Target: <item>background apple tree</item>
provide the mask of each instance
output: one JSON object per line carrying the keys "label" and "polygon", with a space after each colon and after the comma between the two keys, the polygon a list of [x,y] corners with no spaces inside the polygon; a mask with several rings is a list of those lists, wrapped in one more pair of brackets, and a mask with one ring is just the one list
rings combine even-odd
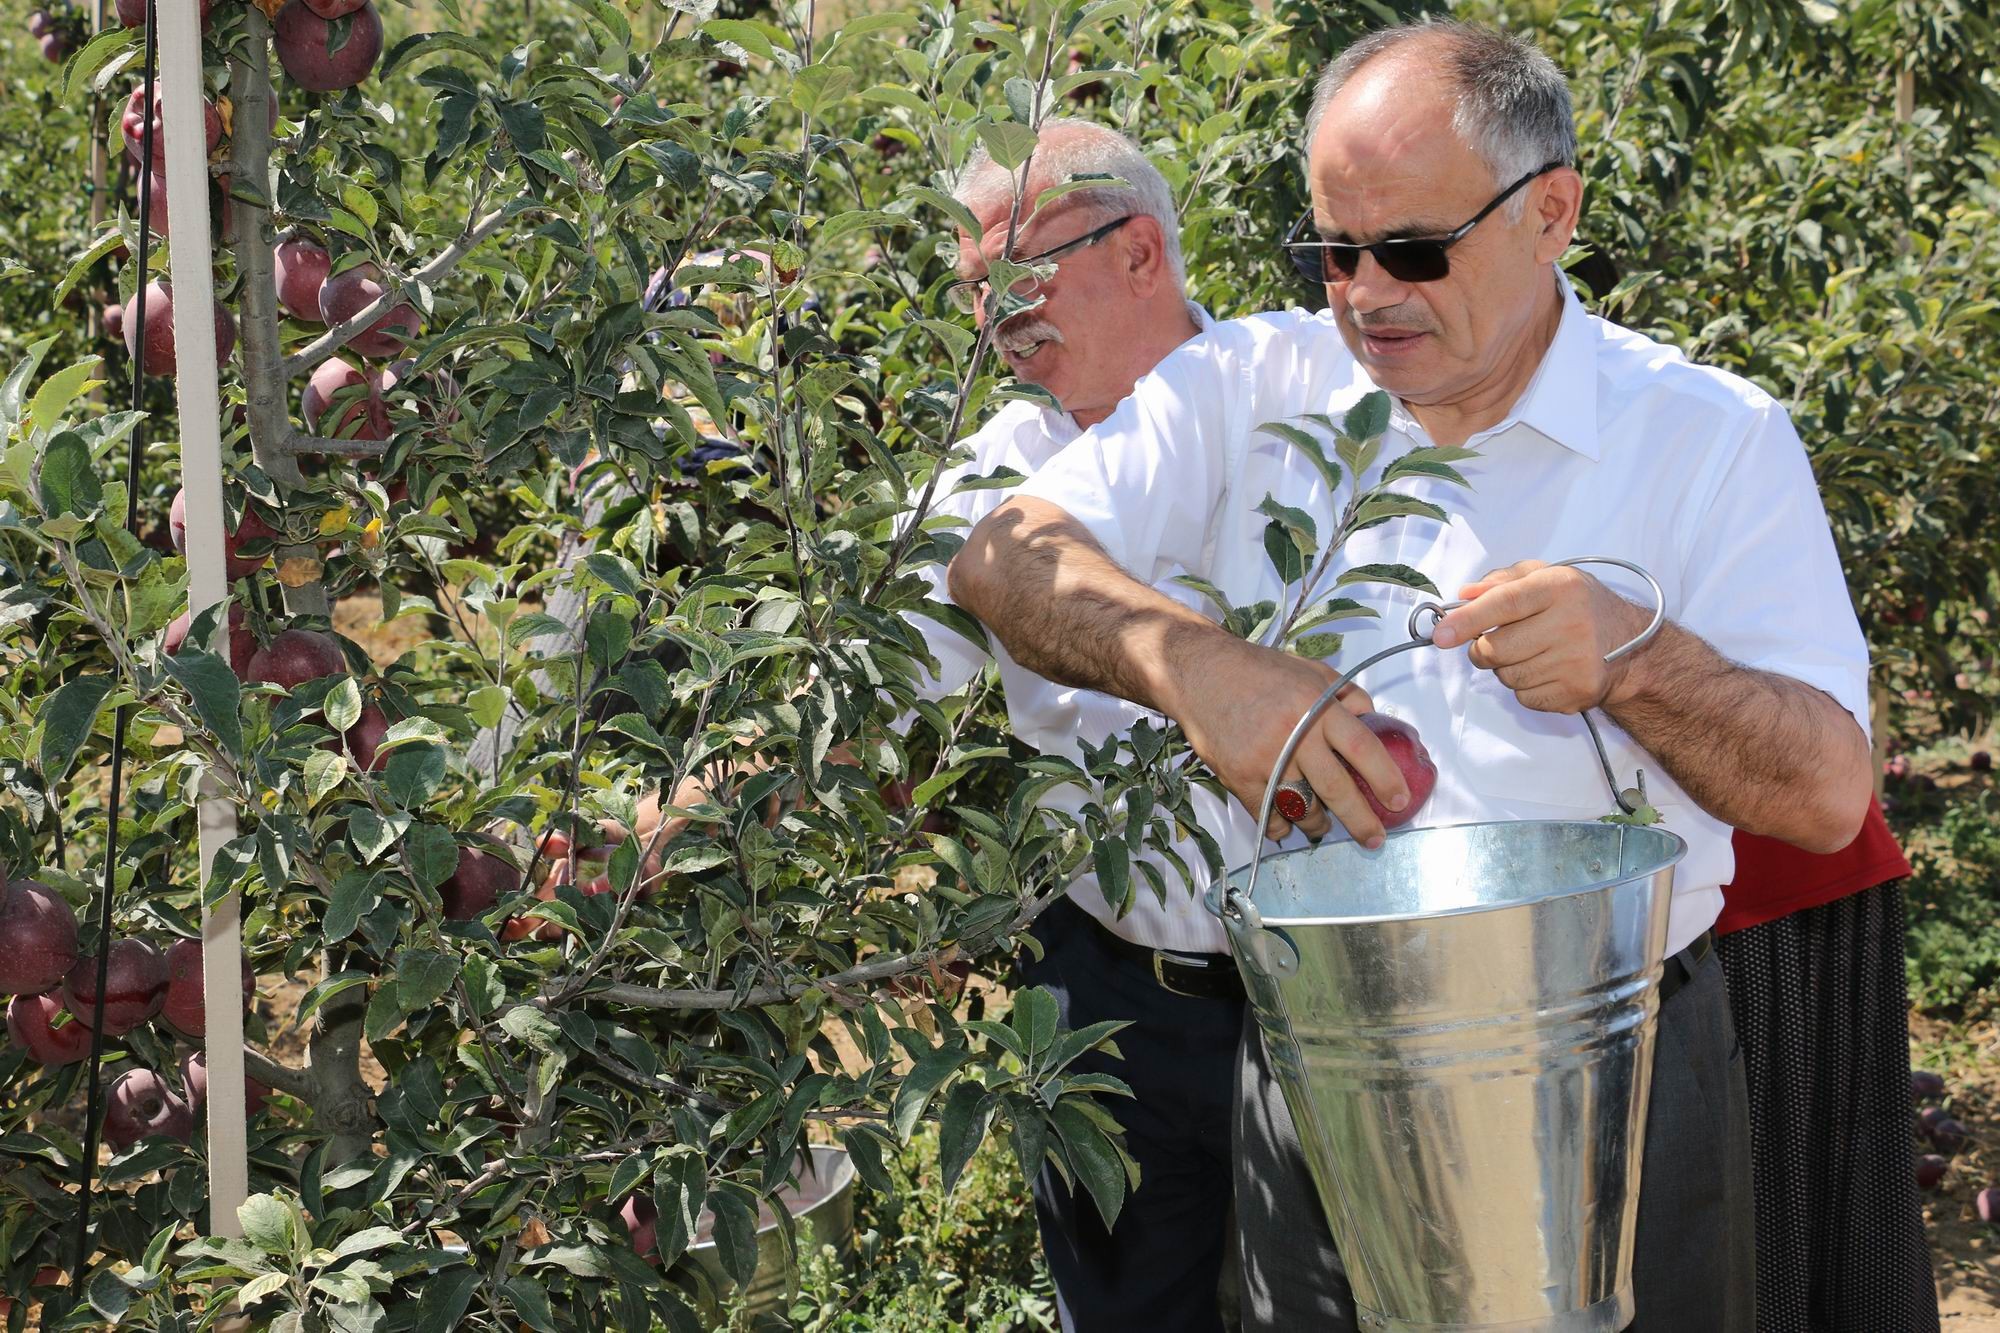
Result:
{"label": "background apple tree", "polygon": [[[235,589],[228,613],[190,623],[172,531],[178,455],[156,298],[146,348],[129,348],[145,179],[138,29],[57,3],[0,42],[0,863],[83,915],[109,871],[124,1008],[108,1024],[106,1081],[143,1073],[100,1173],[86,1286],[65,1285],[85,1124],[78,1033],[61,986],[19,997],[21,1035],[0,1057],[0,1293],[12,1328],[36,1302],[49,1325],[198,1328],[239,1311],[281,1328],[698,1328],[684,1253],[706,1208],[731,1274],[748,1276],[758,1209],[809,1141],[842,1143],[886,1208],[955,1189],[978,1225],[904,1231],[903,1294],[856,1316],[848,1276],[808,1266],[799,1322],[821,1327],[1033,1326],[1047,1307],[983,1307],[979,1267],[1029,1266],[1019,1187],[960,1186],[983,1140],[1029,1168],[1052,1156],[1110,1211],[1130,1186],[1105,1080],[1067,1077],[1064,1062],[1109,1033],[1059,1033],[1046,996],[960,991],[964,968],[998,980],[1024,926],[1086,861],[1118,892],[1152,892],[1129,854],[1164,837],[1186,787],[1147,741],[1090,765],[1108,797],[1073,824],[1038,805],[1074,768],[1014,743],[989,685],[934,706],[912,692],[928,650],[903,622],[960,534],[921,520],[951,449],[1015,386],[940,296],[953,260],[949,176],[974,141],[1018,164],[1049,113],[1093,115],[1146,145],[1181,201],[1192,295],[1221,317],[1319,299],[1296,285],[1274,243],[1304,204],[1298,129],[1318,65],[1365,26],[1439,5],[1101,1],[958,7],[698,0],[212,2],[205,27],[217,270],[152,276],[182,318],[220,320]],[[1588,197],[1571,273],[1607,313],[1752,377],[1789,405],[1810,445],[1881,670],[1884,737],[1983,726],[1992,702],[1995,152],[1992,5],[1671,0],[1628,6],[1465,0],[1451,11],[1528,28],[1575,77]],[[253,1119],[253,1214],[245,1243],[204,1242],[203,1141],[191,1107],[192,1010],[171,949],[197,921],[193,800],[205,775],[230,795],[241,831],[217,877],[241,890],[258,1003],[252,1072],[275,1094]],[[699,773],[716,793],[671,842],[645,834],[640,802]],[[106,804],[112,722],[132,720],[114,857]],[[2000,958],[1973,957],[1957,995],[2000,980]],[[136,415],[127,388],[135,355],[151,363]],[[147,444],[137,477],[121,461],[134,430]]]}

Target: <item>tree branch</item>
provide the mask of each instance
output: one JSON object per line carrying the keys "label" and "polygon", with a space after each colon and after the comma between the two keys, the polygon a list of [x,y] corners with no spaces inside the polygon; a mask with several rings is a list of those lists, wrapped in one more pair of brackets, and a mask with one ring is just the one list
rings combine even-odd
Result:
{"label": "tree branch", "polygon": [[304,455],[336,455],[359,458],[383,456],[388,450],[391,442],[387,440],[350,439],[316,436],[290,431],[277,447],[277,452],[293,457]]}
{"label": "tree branch", "polygon": [[462,236],[405,281],[386,288],[382,295],[344,322],[333,327],[284,362],[283,371],[286,380],[304,375],[369,328],[379,318],[404,300],[412,286],[434,284],[448,274],[474,249],[515,215],[503,207],[473,224]]}
{"label": "tree branch", "polygon": [[310,1105],[316,1093],[316,1085],[309,1072],[284,1065],[251,1048],[246,1048],[244,1056],[246,1073],[260,1082]]}

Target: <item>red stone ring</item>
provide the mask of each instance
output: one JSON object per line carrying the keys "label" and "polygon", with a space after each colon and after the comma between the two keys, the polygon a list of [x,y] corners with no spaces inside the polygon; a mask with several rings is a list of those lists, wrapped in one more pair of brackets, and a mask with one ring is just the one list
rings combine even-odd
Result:
{"label": "red stone ring", "polygon": [[1318,797],[1309,783],[1303,778],[1279,785],[1274,796],[1274,804],[1279,814],[1290,823],[1297,824],[1303,821],[1318,804]]}

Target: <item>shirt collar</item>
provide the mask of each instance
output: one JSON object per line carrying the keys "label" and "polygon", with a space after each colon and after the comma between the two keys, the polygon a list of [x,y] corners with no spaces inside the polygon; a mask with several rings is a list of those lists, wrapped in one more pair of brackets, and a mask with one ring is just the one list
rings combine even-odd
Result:
{"label": "shirt collar", "polygon": [[[1497,424],[1472,436],[1466,444],[1474,448],[1521,424],[1549,440],[1595,462],[1600,458],[1597,407],[1596,341],[1591,318],[1565,274],[1556,274],[1562,307],[1557,332],[1529,384],[1508,415]],[[1392,423],[1409,432],[1420,428],[1401,401],[1394,402]]]}
{"label": "shirt collar", "polygon": [[1597,405],[1596,341],[1590,314],[1583,306],[1568,278],[1558,270],[1557,280],[1563,308],[1556,335],[1511,418],[1557,444],[1596,462],[1600,456]]}

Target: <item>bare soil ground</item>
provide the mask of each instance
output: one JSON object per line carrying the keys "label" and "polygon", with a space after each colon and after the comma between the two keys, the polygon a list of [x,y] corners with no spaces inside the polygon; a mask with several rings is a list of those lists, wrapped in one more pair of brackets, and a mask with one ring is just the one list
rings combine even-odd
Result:
{"label": "bare soil ground", "polygon": [[[2000,1030],[1990,1023],[1957,1028],[1918,1015],[1912,1018],[1912,1065],[1937,1071],[1946,1079],[1948,1091],[1942,1106],[1971,1131],[1971,1143],[1955,1157],[1941,1186],[1926,1197],[1925,1212],[1930,1231],[1943,1325],[1949,1330],[2000,1329],[2000,1232],[1979,1220],[1975,1207],[1977,1193],[2000,1181]],[[1934,1151],[1927,1143],[1919,1151]]]}

